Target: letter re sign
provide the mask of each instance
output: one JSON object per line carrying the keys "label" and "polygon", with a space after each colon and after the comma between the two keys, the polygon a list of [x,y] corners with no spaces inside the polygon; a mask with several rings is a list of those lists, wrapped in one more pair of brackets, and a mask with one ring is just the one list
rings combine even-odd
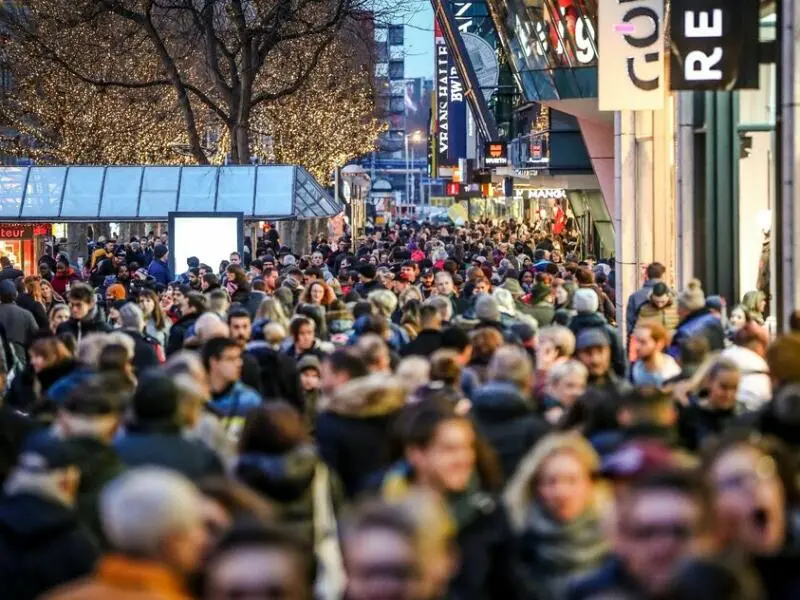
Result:
{"label": "letter re sign", "polygon": [[758,88],[759,70],[759,0],[672,0],[671,16],[670,85],[671,90],[725,90]]}
{"label": "letter re sign", "polygon": [[665,85],[664,52],[664,0],[601,0],[598,4],[598,50],[599,108],[606,111],[629,110],[657,110],[663,108],[666,90]]}

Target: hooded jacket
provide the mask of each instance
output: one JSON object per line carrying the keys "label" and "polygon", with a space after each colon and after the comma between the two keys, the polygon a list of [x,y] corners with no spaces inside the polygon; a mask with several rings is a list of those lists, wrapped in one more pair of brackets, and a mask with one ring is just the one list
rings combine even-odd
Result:
{"label": "hooded jacket", "polygon": [[85,318],[79,320],[72,317],[58,327],[57,333],[60,335],[66,333],[72,334],[79,343],[83,336],[92,333],[107,333],[111,331],[111,326],[103,320],[99,310],[95,304]]}
{"label": "hooded jacket", "polygon": [[28,493],[21,493],[0,498],[0,576],[3,582],[2,599],[7,600],[33,600],[57,586],[89,574],[99,556],[99,552],[88,533],[80,524],[74,511],[59,501]]}
{"label": "hooded jacket", "polygon": [[370,476],[389,466],[392,460],[389,438],[391,430],[404,405],[405,392],[399,382],[383,374],[374,374],[349,381],[341,386],[330,396],[321,399],[316,426],[316,436],[322,458],[341,478],[347,497],[352,499],[367,486]]}
{"label": "hooded jacket", "polygon": [[507,481],[512,477],[520,461],[542,436],[548,432],[549,427],[534,411],[533,403],[526,400],[514,384],[506,382],[493,381],[480,388],[472,397],[472,412],[481,431],[498,454]]}
{"label": "hooded jacket", "polygon": [[[311,445],[302,445],[283,454],[247,453],[241,455],[236,462],[233,471],[236,477],[267,499],[276,510],[278,520],[291,529],[312,547],[314,540],[314,512],[313,483],[317,468],[321,463],[317,450]],[[341,506],[343,491],[335,478],[331,478],[331,493],[334,507]]]}
{"label": "hooded jacket", "polygon": [[575,336],[577,338],[581,331],[591,328],[599,328],[604,330],[609,338],[611,346],[611,352],[612,368],[615,374],[624,378],[626,371],[626,363],[625,354],[622,342],[616,329],[610,325],[604,316],[599,313],[595,312],[593,313],[579,313],[572,317],[568,326]]}

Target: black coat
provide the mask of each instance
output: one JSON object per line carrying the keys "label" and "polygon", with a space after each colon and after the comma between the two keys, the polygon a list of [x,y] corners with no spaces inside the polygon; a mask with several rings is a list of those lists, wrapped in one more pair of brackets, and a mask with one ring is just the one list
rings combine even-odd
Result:
{"label": "black coat", "polygon": [[136,376],[140,375],[149,368],[161,365],[156,351],[159,342],[156,339],[139,332],[130,330],[124,330],[124,333],[133,339],[134,343],[134,354],[132,362]]}
{"label": "black coat", "polygon": [[166,348],[166,355],[169,356],[183,349],[184,342],[196,322],[201,315],[197,313],[192,313],[183,316],[175,323],[171,327]]}
{"label": "black coat", "polygon": [[4,482],[7,476],[16,463],[20,450],[28,435],[37,428],[37,423],[31,419],[20,414],[11,408],[3,405],[0,409],[0,485]]}
{"label": "black coat", "polygon": [[40,328],[45,329],[49,327],[49,321],[43,305],[35,300],[30,294],[22,293],[17,296],[16,304],[21,307],[31,312],[37,324]]}
{"label": "black coat", "polygon": [[325,398],[321,404],[321,411],[317,418],[315,433],[322,458],[339,476],[344,486],[347,497],[351,499],[355,497],[367,487],[372,476],[388,467],[393,461],[390,433],[404,405],[405,391],[384,375],[378,374],[353,380],[339,387],[332,398]]}
{"label": "black coat", "polygon": [[24,273],[20,270],[12,267],[6,267],[1,269],[0,270],[0,281],[4,280],[9,279],[13,281],[20,277],[24,277]]}
{"label": "black coat", "polygon": [[617,375],[621,377],[625,377],[627,365],[625,351],[620,337],[616,329],[610,325],[606,319],[602,314],[596,312],[594,313],[580,313],[573,316],[569,324],[569,328],[577,338],[581,331],[592,328],[598,328],[603,330],[609,338],[611,349],[612,368]]}
{"label": "black coat", "polygon": [[100,554],[88,533],[80,524],[75,511],[57,502],[26,493],[0,498],[0,577],[3,583],[2,598],[6,600],[34,600],[55,587],[90,574]]}
{"label": "black coat", "polygon": [[429,357],[442,347],[442,332],[438,330],[432,330],[426,329],[421,331],[415,339],[400,349],[400,355],[403,357],[418,355],[417,356]]}
{"label": "black coat", "polygon": [[709,438],[723,434],[728,428],[736,424],[735,409],[725,410],[715,410],[697,403],[694,401],[680,411],[679,422],[679,431],[682,444],[690,451],[698,452]]}
{"label": "black coat", "polygon": [[642,590],[628,574],[619,559],[612,557],[606,560],[604,565],[593,572],[572,582],[565,596],[565,600],[593,600],[600,597],[641,598],[646,597]]}
{"label": "black coat", "polygon": [[95,306],[84,319],[79,320],[71,318],[59,326],[57,332],[60,335],[66,333],[73,335],[79,342],[83,336],[92,333],[107,333],[112,330],[111,326],[103,320],[100,312]]}
{"label": "black coat", "polygon": [[[255,342],[248,345],[245,352],[245,362],[255,361],[259,372],[259,384],[257,388],[266,400],[275,399],[283,399],[297,408],[302,414],[304,410],[303,396],[300,391],[299,382],[299,377],[294,360],[288,356],[271,348],[264,342]],[[245,379],[243,373],[243,382],[248,383]]]}
{"label": "black coat", "polygon": [[122,462],[129,467],[148,465],[159,466],[177,471],[192,480],[197,481],[207,476],[224,474],[222,464],[218,456],[210,449],[199,441],[184,439],[178,426],[155,423],[140,423],[128,427],[124,436],[117,440],[114,446]]}
{"label": "black coat", "polygon": [[536,414],[533,404],[527,401],[513,384],[502,382],[490,382],[476,391],[472,398],[472,412],[481,431],[497,453],[507,480],[512,477],[519,463],[524,456],[549,429],[548,425]]}

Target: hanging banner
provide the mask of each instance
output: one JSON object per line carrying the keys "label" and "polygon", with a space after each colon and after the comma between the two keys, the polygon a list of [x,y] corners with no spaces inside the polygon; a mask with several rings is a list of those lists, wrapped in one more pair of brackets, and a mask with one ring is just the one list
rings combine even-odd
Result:
{"label": "hanging banner", "polygon": [[435,147],[436,163],[438,167],[452,167],[458,165],[458,159],[466,157],[466,100],[464,96],[462,83],[437,20],[435,24],[436,93],[436,138]]}
{"label": "hanging banner", "polygon": [[664,81],[664,0],[605,0],[598,3],[598,40],[600,49],[598,62],[599,96],[599,109],[606,111],[629,110],[657,110],[663,108],[666,91]]}
{"label": "hanging banner", "polygon": [[670,85],[671,90],[714,90],[757,89],[759,85],[759,0],[739,0],[735,3],[725,0],[672,0],[671,16]]}

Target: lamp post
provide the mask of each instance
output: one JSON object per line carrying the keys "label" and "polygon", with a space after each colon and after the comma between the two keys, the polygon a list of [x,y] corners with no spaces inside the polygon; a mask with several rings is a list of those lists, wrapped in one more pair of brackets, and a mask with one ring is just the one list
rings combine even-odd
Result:
{"label": "lamp post", "polygon": [[[405,181],[405,201],[413,204],[415,187],[415,181],[413,168],[414,162],[414,144],[421,142],[423,138],[423,133],[419,131],[415,131],[411,133],[406,133],[404,137],[405,149],[406,174]],[[409,138],[412,143],[409,163]]]}

